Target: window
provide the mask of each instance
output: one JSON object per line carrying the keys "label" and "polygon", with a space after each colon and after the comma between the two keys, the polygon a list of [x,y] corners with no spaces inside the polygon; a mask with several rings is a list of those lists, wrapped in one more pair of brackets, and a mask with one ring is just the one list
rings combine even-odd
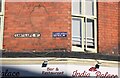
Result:
{"label": "window", "polygon": [[3,37],[3,32],[4,20],[4,0],[0,0],[0,49],[2,49]]}
{"label": "window", "polygon": [[96,0],[72,0],[72,51],[83,51],[96,52],[97,50],[97,17],[96,10],[97,12],[96,4]]}

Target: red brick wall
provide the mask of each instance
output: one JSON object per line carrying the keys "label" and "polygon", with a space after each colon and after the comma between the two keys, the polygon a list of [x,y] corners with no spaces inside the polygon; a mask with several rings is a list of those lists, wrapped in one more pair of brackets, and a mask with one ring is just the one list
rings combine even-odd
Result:
{"label": "red brick wall", "polygon": [[[37,3],[6,3],[5,10],[5,17],[4,44],[4,49],[7,51],[13,51],[18,52],[23,51],[21,52],[30,51],[53,51],[62,51],[64,50],[71,51],[71,4],[69,3],[55,3],[49,2],[45,3],[39,2],[35,2]],[[120,27],[120,18],[117,17],[120,17],[120,5],[118,3],[110,2],[99,2],[98,5],[98,52],[105,54],[118,54],[118,39],[119,41],[119,46],[120,44],[120,35],[118,33],[118,29],[120,32],[120,28],[118,28],[118,26]],[[41,33],[41,37],[39,38],[14,38],[14,34],[16,33],[20,33],[39,32]],[[68,33],[68,37],[66,38],[53,38],[52,36],[52,32],[66,32]]]}
{"label": "red brick wall", "polygon": [[[8,51],[13,51],[17,52],[24,51],[59,51],[59,49],[61,49],[69,51],[71,50],[71,4],[69,3],[62,3],[64,2],[58,3],[51,2],[45,3],[40,2],[28,3],[19,3],[6,2],[5,11],[5,20],[4,41],[4,45],[3,45],[5,50]],[[17,33],[21,33],[19,32],[24,33],[39,32],[41,33],[41,37],[39,38],[14,38],[14,34]],[[66,38],[52,38],[52,32],[66,32],[68,33],[68,37]]]}
{"label": "red brick wall", "polygon": [[99,2],[98,5],[98,50],[100,53],[109,54],[118,54],[118,25],[119,27],[118,22],[119,22],[118,19],[119,12],[118,11],[118,3],[116,2]]}

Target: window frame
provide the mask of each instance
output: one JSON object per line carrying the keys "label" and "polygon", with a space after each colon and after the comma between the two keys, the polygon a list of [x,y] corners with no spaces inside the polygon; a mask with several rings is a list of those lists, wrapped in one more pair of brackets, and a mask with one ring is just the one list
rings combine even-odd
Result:
{"label": "window frame", "polygon": [[[82,36],[81,41],[82,44],[80,50],[79,48],[75,48],[78,49],[73,51],[78,51],[77,50],[84,52],[84,34],[83,36],[84,32],[83,29],[84,31],[84,23],[82,23],[81,29],[82,28],[81,32],[82,34],[81,38]],[[71,18],[73,19],[74,18],[81,19],[81,23],[82,22],[84,22],[84,18],[74,17]],[[73,46],[72,49],[73,50]]]}
{"label": "window frame", "polygon": [[[82,46],[81,50],[84,51],[84,47],[86,50],[89,50],[93,52],[97,53],[97,0],[94,0],[94,15],[86,15],[85,12],[85,6],[86,8],[85,4],[85,0],[81,0],[81,14],[73,14],[72,12],[72,18],[81,18],[82,20],[82,24],[83,22],[82,26],[83,24],[82,29],[83,31],[85,29],[86,30],[84,27],[84,23],[85,23],[85,27],[88,27],[86,26],[87,24],[86,25],[87,22],[84,22],[84,20],[89,19],[94,20],[94,41],[95,45],[94,43],[95,47],[94,49],[87,48],[87,45],[86,47]],[[82,37],[83,41],[82,39],[82,45],[87,44],[87,39],[85,43],[84,41],[84,35],[85,37],[84,32],[82,32],[83,36],[82,34],[83,39]],[[86,36],[85,38],[87,38]]]}
{"label": "window frame", "polygon": [[4,12],[5,0],[2,0],[1,3],[2,3],[1,6],[2,8],[1,9],[0,16],[4,15]]}
{"label": "window frame", "polygon": [[3,47],[3,37],[4,25],[4,14],[5,4],[5,0],[2,0],[1,3],[1,8],[2,6],[0,14],[1,21],[0,19],[1,24],[0,27],[1,25],[0,31],[1,35],[0,33],[0,48],[2,51]]}

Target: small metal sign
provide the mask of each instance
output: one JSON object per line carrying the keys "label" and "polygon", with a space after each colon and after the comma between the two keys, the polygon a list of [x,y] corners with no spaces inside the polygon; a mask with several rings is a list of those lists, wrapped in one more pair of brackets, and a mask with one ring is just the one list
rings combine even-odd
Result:
{"label": "small metal sign", "polygon": [[38,32],[34,32],[36,33],[15,33],[14,36],[16,38],[38,38],[42,35]]}
{"label": "small metal sign", "polygon": [[53,32],[52,36],[55,38],[58,38],[56,37],[60,38],[67,37],[67,32]]}

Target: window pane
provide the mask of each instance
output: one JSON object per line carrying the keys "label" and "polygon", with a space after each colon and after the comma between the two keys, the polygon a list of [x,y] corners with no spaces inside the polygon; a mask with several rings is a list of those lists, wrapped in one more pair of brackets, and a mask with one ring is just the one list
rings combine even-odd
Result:
{"label": "window pane", "polygon": [[0,37],[1,35],[1,16],[0,18]]}
{"label": "window pane", "polygon": [[0,11],[1,13],[2,4],[2,0],[0,0]]}
{"label": "window pane", "polygon": [[94,15],[94,0],[85,0],[85,14],[88,15]]}
{"label": "window pane", "polygon": [[81,0],[72,0],[72,14],[81,14]]}
{"label": "window pane", "polygon": [[0,18],[0,49],[2,49],[2,37],[1,39],[2,34],[1,29],[2,31],[1,26],[1,16]]}
{"label": "window pane", "polygon": [[0,29],[1,27],[1,16],[0,18]]}
{"label": "window pane", "polygon": [[94,20],[90,19],[87,19],[87,45],[89,46],[93,46],[94,49]]}
{"label": "window pane", "polygon": [[81,45],[82,44],[81,39],[82,34],[81,33],[82,27],[81,29],[82,21],[81,19],[73,18],[72,21],[72,41],[73,43],[71,44],[76,45]]}

